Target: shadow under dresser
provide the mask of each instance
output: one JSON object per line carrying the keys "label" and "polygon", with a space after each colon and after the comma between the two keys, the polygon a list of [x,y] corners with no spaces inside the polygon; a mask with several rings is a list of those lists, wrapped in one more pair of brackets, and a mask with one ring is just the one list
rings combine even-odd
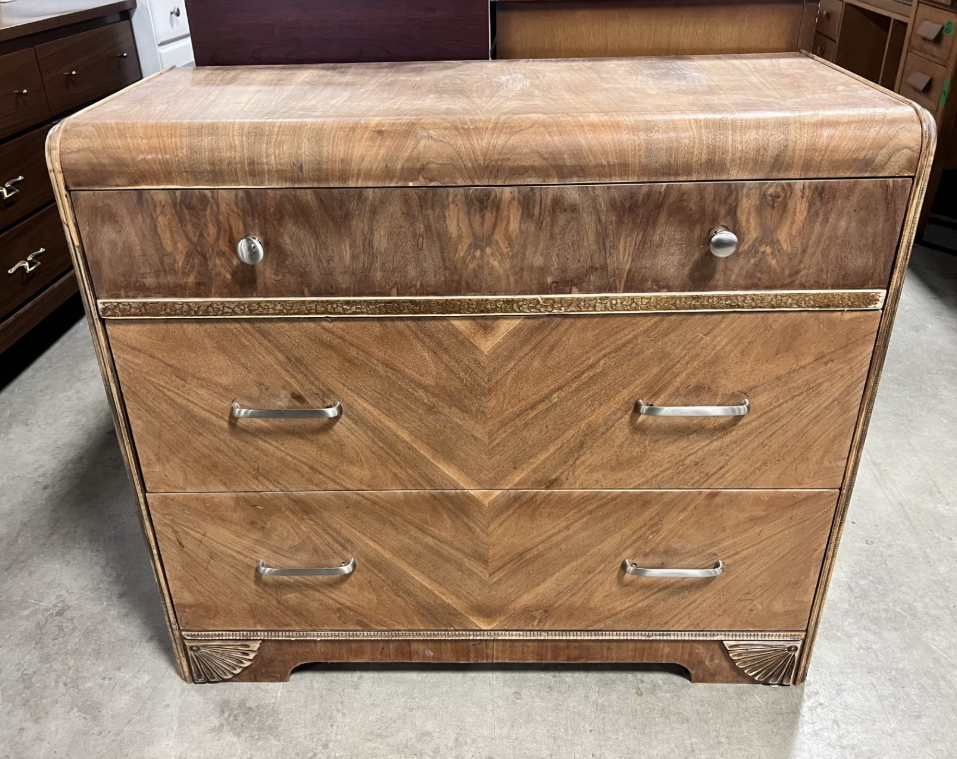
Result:
{"label": "shadow under dresser", "polygon": [[804,681],[883,363],[934,147],[934,120],[920,107],[803,54],[573,61],[507,61],[192,69],[167,71],[62,122],[48,141],[48,158],[182,676],[192,682],[285,680],[296,666],[311,662],[657,662],[681,664],[696,681],[790,684]]}

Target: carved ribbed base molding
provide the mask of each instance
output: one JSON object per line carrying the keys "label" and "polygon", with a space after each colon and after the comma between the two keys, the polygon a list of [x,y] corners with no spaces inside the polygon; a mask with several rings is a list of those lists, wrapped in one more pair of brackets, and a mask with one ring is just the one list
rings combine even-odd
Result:
{"label": "carved ribbed base molding", "polygon": [[106,299],[98,301],[99,314],[105,318],[213,318],[304,317],[505,316],[568,314],[699,312],[706,311],[841,310],[876,310],[883,307],[885,290],[830,290],[826,291],[769,291],[624,294],[442,297],[374,297],[183,299]]}
{"label": "carved ribbed base molding", "polygon": [[767,641],[800,642],[803,636],[802,632],[783,632],[677,631],[530,631],[488,630],[442,630],[434,631],[422,630],[400,631],[355,630],[348,631],[185,631],[181,634],[186,641],[196,641],[333,640],[575,640],[728,641],[748,641],[763,642]]}
{"label": "carved ribbed base molding", "polygon": [[194,683],[210,683],[228,680],[250,665],[258,654],[261,644],[259,640],[237,642],[233,641],[192,642],[186,639],[185,643],[188,659]]}
{"label": "carved ribbed base molding", "polygon": [[798,657],[801,645],[801,641],[765,640],[758,642],[737,642],[725,641],[724,645],[736,666],[758,682],[769,685],[793,685]]}

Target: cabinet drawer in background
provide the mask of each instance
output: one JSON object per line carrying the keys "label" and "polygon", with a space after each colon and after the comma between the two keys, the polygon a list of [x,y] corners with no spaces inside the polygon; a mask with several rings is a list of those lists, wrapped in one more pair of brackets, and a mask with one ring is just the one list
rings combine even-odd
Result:
{"label": "cabinet drawer in background", "polygon": [[51,111],[55,114],[63,113],[103,97],[139,79],[141,75],[130,22],[124,21],[39,45],[35,48],[43,78]]}
{"label": "cabinet drawer in background", "polygon": [[[460,188],[76,192],[72,195],[97,297],[232,297],[437,295],[715,291],[786,289],[885,288],[888,283],[910,187],[909,178],[835,181]],[[720,225],[730,229],[740,238],[739,250],[727,258],[716,258],[708,248],[712,231]],[[259,236],[265,248],[264,260],[253,266],[239,261],[235,245],[246,235]]]}
{"label": "cabinet drawer in background", "polygon": [[823,59],[833,62],[836,54],[836,42],[817,32],[814,39],[813,53]]}
{"label": "cabinet drawer in background", "polygon": [[12,224],[43,205],[53,201],[53,189],[49,179],[45,156],[45,138],[51,126],[44,126],[18,138],[0,145],[0,211],[0,229]]}
{"label": "cabinet drawer in background", "polygon": [[817,32],[826,36],[835,41],[838,39],[843,15],[844,5],[843,0],[821,0],[818,16],[817,27]]}
{"label": "cabinet drawer in background", "polygon": [[[152,492],[308,490],[635,488],[834,488],[841,484],[880,314],[874,311],[475,318],[107,321],[107,328],[146,488]],[[740,406],[747,399],[751,407],[746,416],[663,418],[637,413],[636,401],[659,406]],[[344,410],[338,419],[232,418],[233,401],[245,408],[287,409],[320,408],[339,402]]]}
{"label": "cabinet drawer in background", "polygon": [[910,41],[910,51],[945,66],[949,63],[957,34],[955,28],[957,24],[957,16],[954,12],[934,7],[921,2],[918,6],[915,19],[915,25]]}
{"label": "cabinet drawer in background", "polygon": [[[149,505],[178,620],[186,630],[499,629],[510,630],[804,630],[835,508],[837,491],[507,492],[407,492],[343,493],[151,495]],[[625,559],[645,569],[708,569],[723,561],[723,573],[710,577],[634,576],[623,571]],[[353,568],[350,574],[301,576],[263,575],[256,570],[260,561],[272,569]]]}
{"label": "cabinet drawer in background", "polygon": [[70,256],[62,225],[56,208],[51,206],[8,230],[0,238],[0,315],[5,315],[40,291],[71,268]]}
{"label": "cabinet drawer in background", "polygon": [[926,108],[932,113],[936,113],[939,108],[944,85],[948,75],[945,67],[925,59],[910,52],[907,56],[901,81],[900,94],[913,100]]}
{"label": "cabinet drawer in background", "polygon": [[149,4],[153,19],[153,26],[157,44],[161,46],[165,43],[190,35],[190,31],[185,0],[154,0]]}
{"label": "cabinet drawer in background", "polygon": [[0,139],[51,117],[44,91],[43,83],[34,50],[31,48],[0,56]]}

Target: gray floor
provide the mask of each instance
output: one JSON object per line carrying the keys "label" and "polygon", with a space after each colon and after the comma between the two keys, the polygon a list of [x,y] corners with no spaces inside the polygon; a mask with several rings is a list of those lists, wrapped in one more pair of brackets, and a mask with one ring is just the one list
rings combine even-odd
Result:
{"label": "gray floor", "polygon": [[693,685],[674,673],[628,668],[373,669],[336,668],[298,673],[288,684],[188,686],[176,676],[86,325],[80,323],[0,394],[0,754],[5,757],[500,757],[761,757],[957,757],[957,607],[957,502],[957,256],[918,250],[909,277],[809,681],[798,688]]}

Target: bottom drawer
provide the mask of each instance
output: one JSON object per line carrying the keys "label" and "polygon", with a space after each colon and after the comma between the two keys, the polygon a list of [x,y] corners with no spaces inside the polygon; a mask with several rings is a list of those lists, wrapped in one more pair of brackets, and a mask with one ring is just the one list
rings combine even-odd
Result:
{"label": "bottom drawer", "polygon": [[[805,629],[837,498],[836,491],[436,491],[233,494],[156,494],[148,501],[180,626],[188,630],[512,629],[517,630],[798,630]],[[260,574],[258,562],[275,569],[330,568],[345,572],[355,562],[350,574],[295,576]],[[720,561],[724,569],[718,576],[656,576],[659,569],[713,569]],[[625,560],[652,572],[636,576],[623,571]]]}
{"label": "bottom drawer", "polygon": [[71,260],[64,232],[55,206],[51,206],[15,226],[0,236],[0,316],[7,314],[39,292],[71,268]]}
{"label": "bottom drawer", "polygon": [[947,69],[939,64],[931,62],[910,52],[907,56],[901,80],[900,94],[915,101],[926,108],[932,113],[936,113],[940,104],[947,76]]}

